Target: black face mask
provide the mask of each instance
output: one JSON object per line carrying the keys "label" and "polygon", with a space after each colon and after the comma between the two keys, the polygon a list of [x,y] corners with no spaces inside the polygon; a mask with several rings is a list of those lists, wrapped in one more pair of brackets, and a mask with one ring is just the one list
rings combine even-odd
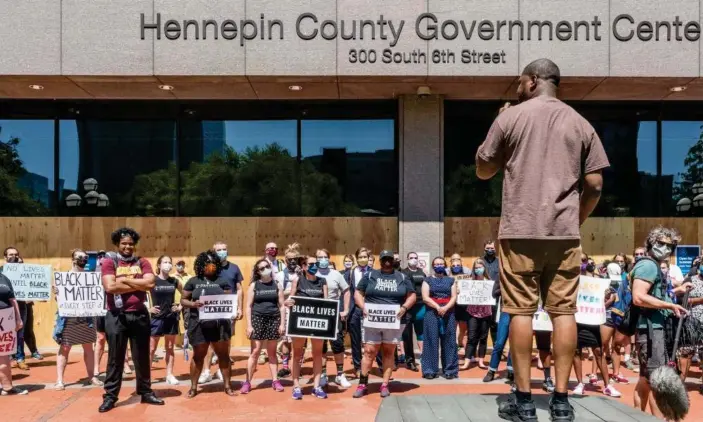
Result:
{"label": "black face mask", "polygon": [[78,259],[74,261],[75,265],[80,268],[85,268],[87,264],[87,258],[82,258],[84,259]]}
{"label": "black face mask", "polygon": [[291,259],[287,260],[287,267],[289,271],[294,271],[297,267],[297,260],[295,259]]}
{"label": "black face mask", "polygon": [[399,261],[394,261],[394,265],[393,265],[395,269],[400,269],[401,265],[401,262]]}
{"label": "black face mask", "polygon": [[485,250],[485,256],[488,257],[494,257],[495,255],[495,250]]}
{"label": "black face mask", "polygon": [[8,263],[19,263],[19,259],[20,258],[12,256],[14,257],[9,257],[7,260]]}
{"label": "black face mask", "polygon": [[586,267],[586,271],[590,272],[594,272],[595,269],[595,265],[591,264],[588,264]]}

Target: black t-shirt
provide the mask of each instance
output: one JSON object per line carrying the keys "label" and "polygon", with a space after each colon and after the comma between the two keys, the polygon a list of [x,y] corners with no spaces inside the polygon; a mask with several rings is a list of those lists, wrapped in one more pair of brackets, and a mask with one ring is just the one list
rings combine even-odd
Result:
{"label": "black t-shirt", "polygon": [[298,279],[297,288],[295,296],[314,298],[318,298],[323,299],[324,295],[323,286],[326,285],[326,280],[320,277],[316,277],[316,279],[312,281],[303,276]]}
{"label": "black t-shirt", "polygon": [[[227,280],[221,277],[213,281],[206,279],[207,278],[192,277],[186,284],[183,289],[185,291],[192,292],[192,296],[191,300],[194,301],[198,300],[201,296],[218,295],[232,292],[230,286]],[[199,308],[191,308],[189,313],[191,320],[199,320]]]}
{"label": "black t-shirt", "polygon": [[278,306],[278,284],[274,281],[269,283],[265,283],[259,280],[255,282],[254,289],[254,295],[252,307],[252,313],[258,315],[275,315],[280,314],[280,309]]}
{"label": "black t-shirt", "polygon": [[0,274],[0,309],[6,309],[12,307],[10,300],[15,298],[14,290],[10,280],[4,275]]}
{"label": "black t-shirt", "polygon": [[150,292],[152,302],[152,306],[156,306],[160,308],[160,312],[152,317],[159,319],[173,317],[177,317],[179,313],[171,311],[171,307],[175,302],[175,293],[177,289],[178,283],[177,279],[170,277],[165,280],[156,275],[155,280],[155,286]]}
{"label": "black t-shirt", "polygon": [[226,265],[222,267],[220,274],[220,278],[223,278],[227,280],[233,293],[237,292],[236,286],[243,281],[243,277],[239,267],[235,264],[228,261]]}
{"label": "black t-shirt", "polygon": [[[383,273],[378,270],[372,270],[358,283],[357,290],[364,293],[366,303],[381,304],[390,304],[403,305],[406,297],[408,293],[415,292],[415,288],[409,278],[405,277],[401,272],[395,271],[389,274]],[[401,322],[405,323],[409,318],[407,312],[403,317]]]}
{"label": "black t-shirt", "polygon": [[427,276],[424,271],[419,268],[413,271],[409,268],[403,269],[402,273],[410,280],[414,287],[416,293],[420,298],[422,294],[422,285]]}

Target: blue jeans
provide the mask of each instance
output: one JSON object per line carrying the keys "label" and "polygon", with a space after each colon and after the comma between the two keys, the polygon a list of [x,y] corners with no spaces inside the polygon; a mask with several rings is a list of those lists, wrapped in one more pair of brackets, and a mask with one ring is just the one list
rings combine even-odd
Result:
{"label": "blue jeans", "polygon": [[[498,324],[496,338],[493,348],[489,365],[489,370],[496,372],[502,356],[503,351],[509,335],[510,319],[510,315],[502,311],[500,317]],[[507,364],[507,369],[512,372],[512,360],[509,354]]]}
{"label": "blue jeans", "polygon": [[[18,362],[21,362],[25,360],[24,339],[25,327],[17,332],[17,351],[15,357]],[[25,302],[18,301],[18,307],[20,312],[20,316],[23,324],[26,328],[28,312],[28,308]]]}

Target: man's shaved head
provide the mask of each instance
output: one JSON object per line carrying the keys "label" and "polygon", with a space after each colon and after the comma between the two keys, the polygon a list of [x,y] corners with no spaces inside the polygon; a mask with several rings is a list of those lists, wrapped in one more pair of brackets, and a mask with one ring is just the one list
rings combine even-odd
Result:
{"label": "man's shaved head", "polygon": [[523,69],[522,75],[531,76],[551,83],[558,87],[560,82],[560,71],[557,65],[552,61],[545,58],[534,60]]}
{"label": "man's shaved head", "polygon": [[560,82],[560,71],[557,65],[553,61],[543,58],[532,62],[525,67],[519,79],[520,83],[517,90],[517,94],[520,102],[525,101],[540,95],[546,95],[556,97],[556,93]]}

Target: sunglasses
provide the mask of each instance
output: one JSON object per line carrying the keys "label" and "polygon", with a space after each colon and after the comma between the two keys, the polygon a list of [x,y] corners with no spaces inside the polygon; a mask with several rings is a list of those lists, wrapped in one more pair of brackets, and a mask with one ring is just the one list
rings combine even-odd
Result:
{"label": "sunglasses", "polygon": [[263,266],[257,268],[261,271],[269,268],[272,268],[268,265]]}

